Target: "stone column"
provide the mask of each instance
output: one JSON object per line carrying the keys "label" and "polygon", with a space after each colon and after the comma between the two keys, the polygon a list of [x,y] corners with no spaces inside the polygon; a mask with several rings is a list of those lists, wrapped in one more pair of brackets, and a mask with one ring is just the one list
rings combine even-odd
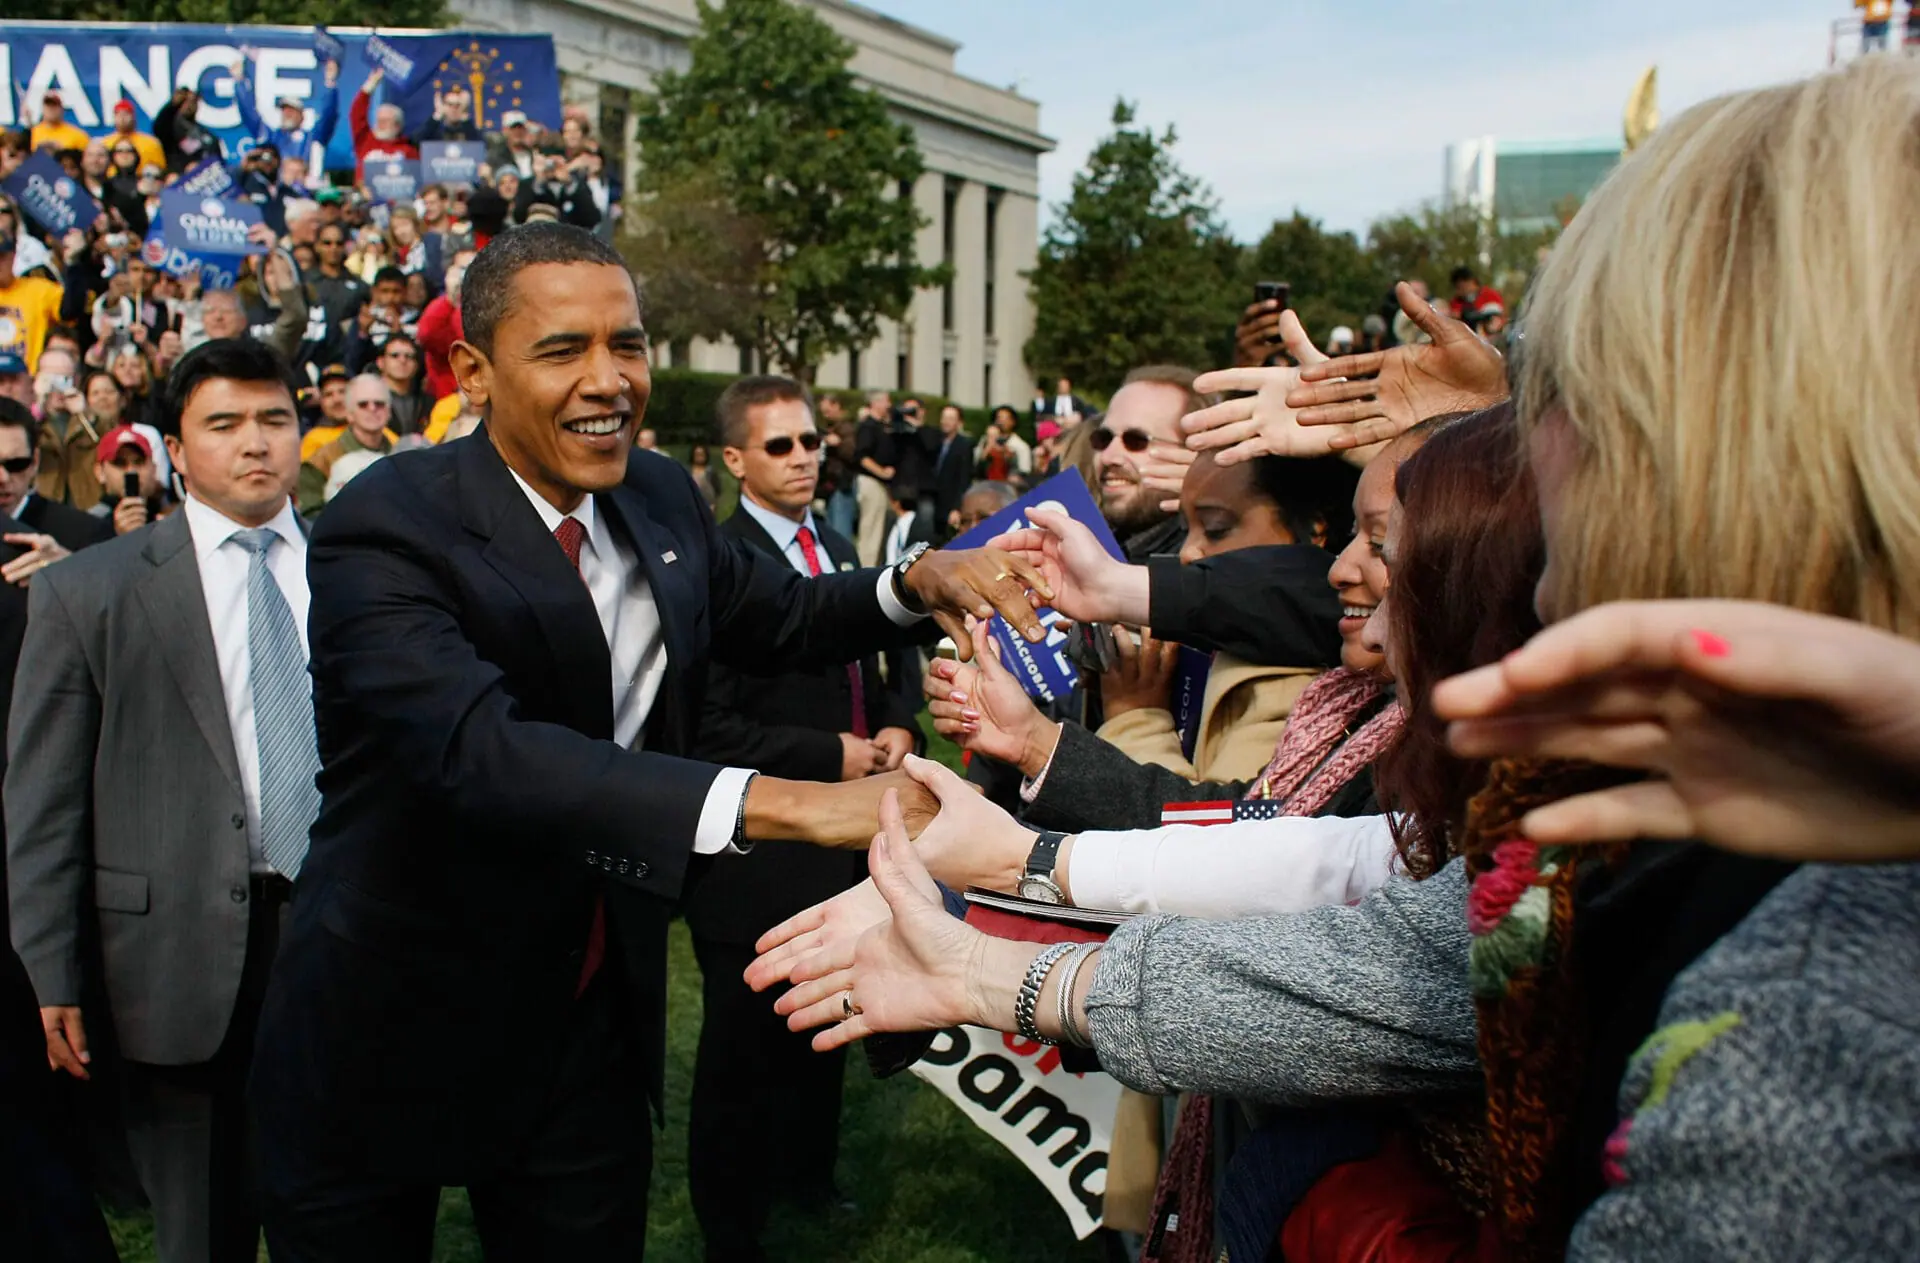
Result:
{"label": "stone column", "polygon": [[985,359],[986,216],[987,190],[980,182],[970,180],[961,185],[954,203],[954,306],[951,384],[954,401],[977,407],[986,402],[982,397]]}
{"label": "stone column", "polygon": [[1039,202],[1030,195],[1009,191],[1002,195],[996,215],[995,278],[995,330],[996,352],[993,376],[993,398],[985,402],[989,406],[1006,403],[1024,411],[1031,401],[1035,375],[1024,363],[1024,346],[1032,331],[1033,309],[1028,280],[1021,274],[1032,271],[1037,259]]}
{"label": "stone column", "polygon": [[[917,291],[908,318],[912,326],[912,343],[901,348],[909,357],[909,379],[898,382],[896,388],[904,393],[913,390],[938,391],[944,343],[942,292],[938,286]],[[919,231],[916,244],[917,257],[923,266],[935,265],[942,260],[945,174],[927,170],[913,188],[915,205],[927,222]]]}

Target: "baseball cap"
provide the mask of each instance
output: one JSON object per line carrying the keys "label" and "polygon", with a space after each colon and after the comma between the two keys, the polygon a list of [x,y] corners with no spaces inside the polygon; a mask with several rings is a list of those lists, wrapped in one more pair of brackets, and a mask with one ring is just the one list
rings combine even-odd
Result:
{"label": "baseball cap", "polygon": [[1474,311],[1475,318],[1483,319],[1495,315],[1505,315],[1505,309],[1502,303],[1496,299],[1490,299],[1481,303]]}
{"label": "baseball cap", "polygon": [[502,115],[502,126],[508,128],[525,125],[528,121],[527,115],[523,112],[518,110],[509,110]]}
{"label": "baseball cap", "polygon": [[1369,314],[1363,320],[1362,328],[1363,332],[1369,335],[1383,335],[1387,330],[1387,324],[1383,317],[1377,314]]}
{"label": "baseball cap", "polygon": [[1343,343],[1350,344],[1354,341],[1354,334],[1352,328],[1342,325],[1334,328],[1331,332],[1329,338],[1330,343],[1337,344]]}
{"label": "baseball cap", "polygon": [[353,375],[343,363],[333,363],[322,369],[319,375],[319,381],[322,385],[332,380],[350,381]]}
{"label": "baseball cap", "polygon": [[291,96],[284,96],[277,99],[276,103],[279,108],[290,108],[305,111],[304,103],[301,99]]}
{"label": "baseball cap", "polygon": [[147,438],[136,431],[131,425],[123,424],[110,430],[100,438],[97,448],[97,459],[99,463],[112,464],[123,449],[129,445],[136,447],[150,462],[153,457],[152,448]]}
{"label": "baseball cap", "polygon": [[62,98],[59,92],[50,90],[44,93],[42,99],[43,103],[62,104]]}
{"label": "baseball cap", "polygon": [[1046,420],[1038,423],[1036,427],[1036,435],[1039,440],[1044,441],[1058,436],[1061,432],[1061,427],[1056,421]]}
{"label": "baseball cap", "polygon": [[26,375],[27,367],[24,358],[18,354],[10,351],[0,351],[0,376]]}
{"label": "baseball cap", "polygon": [[328,186],[317,190],[314,194],[314,200],[321,204],[329,204],[338,203],[344,200],[345,194],[343,190],[336,186]]}
{"label": "baseball cap", "polygon": [[129,99],[123,98],[116,102],[112,108],[112,112],[117,114],[123,112],[130,113],[136,113],[136,108],[134,102]]}

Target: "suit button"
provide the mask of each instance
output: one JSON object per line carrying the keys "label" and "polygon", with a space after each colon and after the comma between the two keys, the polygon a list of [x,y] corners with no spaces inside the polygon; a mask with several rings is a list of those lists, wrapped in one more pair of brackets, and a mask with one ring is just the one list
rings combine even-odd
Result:
{"label": "suit button", "polygon": [[236,829],[244,829],[246,821],[243,813],[236,812],[231,817],[232,826]]}
{"label": "suit button", "polygon": [[233,902],[237,904],[242,904],[246,903],[249,897],[249,892],[246,886],[236,886],[230,889],[230,897]]}
{"label": "suit button", "polygon": [[633,866],[633,875],[637,878],[643,879],[649,876],[650,870],[649,865],[642,861],[636,861]]}
{"label": "suit button", "polygon": [[591,866],[596,865],[598,861],[597,853],[592,852],[588,852],[586,856],[586,862]]}
{"label": "suit button", "polygon": [[617,874],[624,875],[628,872],[629,864],[627,860],[621,860],[616,867]]}

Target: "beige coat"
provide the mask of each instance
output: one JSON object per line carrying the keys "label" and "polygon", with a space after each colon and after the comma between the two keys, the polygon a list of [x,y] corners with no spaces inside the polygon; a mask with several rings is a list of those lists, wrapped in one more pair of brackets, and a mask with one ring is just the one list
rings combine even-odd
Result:
{"label": "beige coat", "polygon": [[1138,762],[1160,765],[1194,782],[1239,781],[1259,776],[1271,760],[1295,702],[1319,672],[1305,668],[1256,666],[1224,654],[1218,654],[1208,675],[1193,760],[1185,759],[1172,713],[1163,707],[1129,711],[1108,720],[1096,734]]}

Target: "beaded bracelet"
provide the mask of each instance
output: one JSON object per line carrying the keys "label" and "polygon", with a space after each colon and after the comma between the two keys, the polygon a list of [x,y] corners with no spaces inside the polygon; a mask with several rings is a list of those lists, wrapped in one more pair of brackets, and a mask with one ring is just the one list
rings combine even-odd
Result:
{"label": "beaded bracelet", "polygon": [[1057,943],[1046,948],[1033,960],[1021,984],[1016,997],[1015,1012],[1017,1032],[1024,1038],[1046,1044],[1054,1044],[1058,1042],[1042,1034],[1035,1019],[1039,997],[1048,975],[1056,963],[1076,947],[1074,943]]}

